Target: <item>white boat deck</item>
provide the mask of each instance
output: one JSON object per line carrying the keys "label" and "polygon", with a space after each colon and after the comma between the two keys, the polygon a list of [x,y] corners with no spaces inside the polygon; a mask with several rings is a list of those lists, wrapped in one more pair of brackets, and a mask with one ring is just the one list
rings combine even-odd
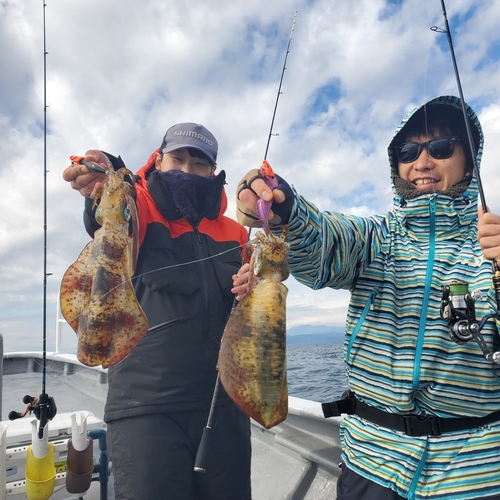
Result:
{"label": "white boat deck", "polygon": [[[291,397],[289,403],[289,414],[285,422],[267,431],[256,423],[252,423],[252,480],[253,500],[331,500],[336,498],[336,482],[339,474],[340,450],[338,431],[339,419],[323,419],[319,403]],[[74,355],[47,354],[46,393],[55,399],[58,415],[83,410],[91,412],[97,419],[102,420],[107,388],[107,372],[99,368],[91,369],[80,364]],[[4,354],[3,364],[2,420],[6,421],[10,411],[24,411],[23,397],[27,395],[38,396],[41,391],[41,377],[42,355],[38,352]],[[84,498],[91,500],[99,498],[99,487],[94,485]],[[108,485],[108,499],[114,499],[112,477]],[[60,492],[56,499],[76,498]],[[23,496],[6,496],[9,500]],[[26,417],[26,424],[34,417]],[[20,425],[18,420],[11,425]]]}

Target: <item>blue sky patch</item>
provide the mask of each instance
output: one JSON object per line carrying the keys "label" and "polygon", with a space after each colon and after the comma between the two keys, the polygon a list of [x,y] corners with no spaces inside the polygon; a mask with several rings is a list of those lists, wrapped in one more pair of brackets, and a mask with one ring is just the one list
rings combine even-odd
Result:
{"label": "blue sky patch", "polygon": [[[341,197],[336,197],[332,198],[332,207],[338,206],[342,207],[359,206],[369,206],[371,207],[379,205],[381,192],[372,184],[367,182],[361,182],[357,187],[346,195]],[[388,180],[389,178],[389,174],[387,174]],[[331,189],[329,191],[331,194]]]}
{"label": "blue sky patch", "polygon": [[311,99],[311,103],[308,108],[308,114],[316,115],[327,112],[331,103],[338,101],[341,95],[341,91],[339,81],[336,80],[332,82],[319,88],[314,94]]}

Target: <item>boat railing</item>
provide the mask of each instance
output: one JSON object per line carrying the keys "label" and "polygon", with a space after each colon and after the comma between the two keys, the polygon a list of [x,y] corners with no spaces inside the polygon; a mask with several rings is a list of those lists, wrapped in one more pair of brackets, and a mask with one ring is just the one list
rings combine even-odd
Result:
{"label": "boat railing", "polygon": [[62,325],[67,323],[62,314],[60,306],[60,293],[58,293],[57,301],[56,316],[55,340],[55,353],[59,355],[62,351]]}
{"label": "boat railing", "polygon": [[[1,419],[2,412],[3,388],[3,363],[0,363],[0,421]],[[3,359],[3,336],[4,335],[0,334],[0,359],[4,360]]]}

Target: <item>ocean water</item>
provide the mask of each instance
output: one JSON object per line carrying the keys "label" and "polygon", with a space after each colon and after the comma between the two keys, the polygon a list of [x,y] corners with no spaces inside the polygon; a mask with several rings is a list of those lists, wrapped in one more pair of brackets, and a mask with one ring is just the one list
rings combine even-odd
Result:
{"label": "ocean water", "polygon": [[343,344],[315,344],[313,345],[291,345],[287,347],[287,363],[289,395],[323,403],[333,401],[340,398],[342,394],[347,388],[345,373],[345,364],[343,358]]}
{"label": "ocean water", "polygon": [[[287,372],[289,395],[322,403],[333,401],[340,398],[342,394],[347,388],[345,373],[345,366],[343,358],[343,343],[328,343],[326,344],[300,344],[287,346]],[[64,351],[76,354],[76,336],[71,330],[64,342]]]}

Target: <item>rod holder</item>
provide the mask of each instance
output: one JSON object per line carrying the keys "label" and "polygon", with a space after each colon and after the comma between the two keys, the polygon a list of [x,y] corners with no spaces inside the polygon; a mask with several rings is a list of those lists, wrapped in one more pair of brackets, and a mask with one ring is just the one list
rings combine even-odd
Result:
{"label": "rod holder", "polygon": [[37,419],[31,420],[32,430],[32,445],[28,446],[26,453],[26,497],[30,500],[47,500],[52,496],[54,488],[56,472],[54,464],[54,444],[48,442],[48,424],[39,430],[37,424]]}
{"label": "rod holder", "polygon": [[8,426],[2,422],[0,422],[0,500],[6,500],[6,462],[7,464],[6,453],[7,448],[6,444],[7,434],[7,430]]}
{"label": "rod holder", "polygon": [[79,412],[71,415],[72,425],[72,436],[68,443],[67,463],[66,472],[66,488],[69,493],[81,496],[90,488],[94,468],[93,457],[93,440],[87,434],[87,422],[88,412]]}

